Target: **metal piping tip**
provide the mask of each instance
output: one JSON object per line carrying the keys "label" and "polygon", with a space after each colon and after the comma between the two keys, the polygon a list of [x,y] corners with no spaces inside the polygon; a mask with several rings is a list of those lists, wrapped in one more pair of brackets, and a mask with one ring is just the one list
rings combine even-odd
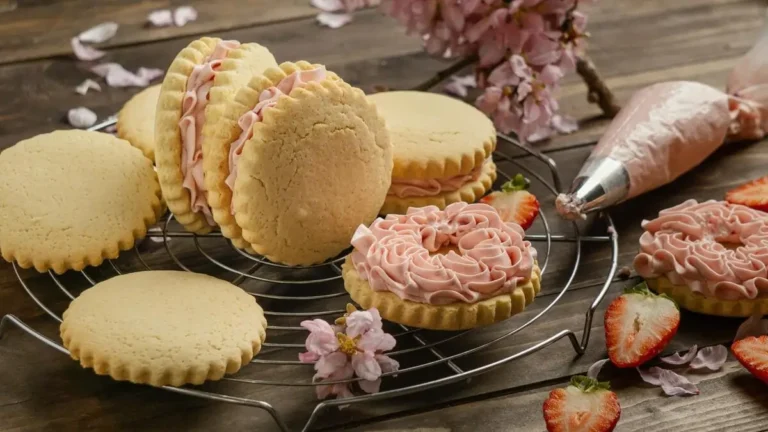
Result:
{"label": "metal piping tip", "polygon": [[630,184],[629,175],[624,164],[611,158],[603,157],[589,158],[574,180],[568,193],[559,195],[556,200],[556,207],[559,214],[567,220],[585,219],[587,214],[601,210],[621,202],[628,197]]}

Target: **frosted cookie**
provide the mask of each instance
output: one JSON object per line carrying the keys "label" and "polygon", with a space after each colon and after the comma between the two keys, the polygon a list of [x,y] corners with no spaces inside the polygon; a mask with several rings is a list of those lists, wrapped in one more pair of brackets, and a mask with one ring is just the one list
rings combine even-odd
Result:
{"label": "frosted cookie", "polygon": [[177,55],[166,74],[160,91],[155,122],[155,158],[164,198],[177,220],[189,231],[202,234],[210,231],[215,224],[206,201],[206,191],[203,176],[203,148],[205,137],[215,132],[223,112],[223,101],[232,99],[240,88],[248,83],[253,76],[276,64],[273,56],[266,48],[254,43],[241,44],[236,41],[227,41],[205,37],[192,42]]}
{"label": "frosted cookie", "polygon": [[385,219],[379,218],[369,227],[359,226],[352,241],[354,249],[342,267],[344,284],[352,299],[364,308],[376,307],[384,319],[415,327],[440,330],[459,330],[494,324],[524,310],[540,290],[540,271],[536,262],[536,251],[524,237],[524,230],[518,224],[502,221],[493,207],[483,204],[454,203],[441,210],[434,206],[409,209],[406,215],[388,215]]}
{"label": "frosted cookie", "polygon": [[441,209],[454,202],[474,202],[490,189],[496,178],[496,168],[491,156],[496,144],[496,134],[492,122],[481,112],[472,106],[453,98],[438,94],[412,91],[396,91],[379,93],[368,96],[376,105],[387,124],[394,150],[394,165],[391,185],[380,213],[405,213],[408,208],[434,205]]}
{"label": "frosted cookie", "polygon": [[105,133],[74,130],[66,130],[40,135],[20,142],[0,153],[0,250],[5,261],[16,261],[21,268],[33,267],[41,272],[51,269],[60,274],[70,269],[81,270],[87,265],[98,266],[106,259],[116,258],[120,250],[131,249],[136,240],[144,237],[149,226],[156,222],[161,212],[160,189],[151,161],[126,141]]}
{"label": "frosted cookie", "polygon": [[131,98],[123,107],[118,114],[116,128],[117,136],[126,140],[134,146],[140,149],[146,157],[154,161],[155,146],[154,141],[155,116],[157,103],[161,86],[159,85],[154,85],[143,90]]}
{"label": "frosted cookie", "polygon": [[697,202],[689,199],[677,206],[661,211],[656,219],[643,221],[642,226],[645,231],[640,238],[640,251],[634,260],[634,266],[639,275],[645,278],[649,287],[655,291],[669,296],[685,309],[710,315],[747,317],[758,311],[761,315],[768,314],[768,214],[745,206],[716,201]]}
{"label": "frosted cookie", "polygon": [[186,384],[200,384],[207,380],[215,380],[236,372],[259,352],[265,337],[267,324],[262,309],[251,295],[234,285],[207,275],[176,271],[146,271],[117,276],[97,284],[73,300],[63,315],[60,331],[64,347],[68,349],[72,358],[79,361],[84,368],[92,368],[98,375],[108,375],[116,380],[156,386],[180,386]]}
{"label": "frosted cookie", "polygon": [[224,235],[240,248],[249,248],[273,261],[293,265],[310,265],[332,258],[347,248],[357,225],[373,221],[383,203],[389,186],[392,167],[392,152],[384,121],[359,89],[353,88],[323,66],[302,62],[287,62],[256,77],[231,100],[218,130],[204,137],[204,167],[209,204]]}

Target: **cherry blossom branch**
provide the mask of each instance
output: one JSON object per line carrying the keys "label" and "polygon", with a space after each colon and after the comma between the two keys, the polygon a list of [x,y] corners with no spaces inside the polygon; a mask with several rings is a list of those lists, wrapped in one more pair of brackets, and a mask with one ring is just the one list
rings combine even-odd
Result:
{"label": "cherry blossom branch", "polygon": [[585,56],[577,56],[576,63],[576,71],[583,79],[587,87],[587,100],[591,103],[597,104],[601,109],[606,117],[612,118],[617,114],[620,109],[613,94],[607,85],[601,78],[594,64]]}

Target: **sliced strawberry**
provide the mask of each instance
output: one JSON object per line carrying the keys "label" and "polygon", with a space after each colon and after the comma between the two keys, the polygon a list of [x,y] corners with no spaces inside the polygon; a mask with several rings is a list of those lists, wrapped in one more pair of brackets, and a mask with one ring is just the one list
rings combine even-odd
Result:
{"label": "sliced strawberry", "polygon": [[617,395],[609,389],[608,383],[599,383],[594,379],[583,376],[574,376],[568,387],[552,390],[543,406],[544,419],[549,432],[609,432],[614,429],[620,417],[621,409]]}
{"label": "sliced strawberry", "polygon": [[768,212],[768,175],[749,182],[727,192],[726,195],[726,200],[730,203],[744,205],[754,209]]}
{"label": "sliced strawberry", "polygon": [[758,336],[752,336],[736,341],[731,347],[731,351],[738,361],[752,374],[764,382],[768,383],[768,335]]}
{"label": "sliced strawberry", "polygon": [[528,182],[520,173],[511,180],[503,185],[500,192],[496,191],[482,198],[481,202],[493,206],[499,213],[502,220],[519,224],[524,229],[529,228],[539,213],[539,203],[536,197],[526,190],[528,186]]}
{"label": "sliced strawberry", "polygon": [[613,364],[621,368],[633,368],[639,366],[659,354],[676,333],[680,320],[680,314],[676,304],[670,299],[664,295],[656,295],[649,291],[645,282],[635,287],[627,289],[624,294],[612,301],[606,310],[604,323],[606,343],[609,357]]}

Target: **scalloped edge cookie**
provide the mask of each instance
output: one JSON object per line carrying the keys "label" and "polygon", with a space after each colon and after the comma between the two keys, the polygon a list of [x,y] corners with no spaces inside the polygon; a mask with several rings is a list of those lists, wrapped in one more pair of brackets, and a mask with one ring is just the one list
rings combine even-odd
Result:
{"label": "scalloped edge cookie", "polygon": [[[240,117],[255,107],[262,92],[292,73],[301,70],[310,70],[320,66],[302,60],[295,63],[286,62],[272,70],[253,77],[249,83],[230,99],[212,100],[208,106],[215,105],[216,112],[221,113],[216,128],[203,129],[204,138],[203,145],[203,160],[206,186],[208,190],[208,202],[212,210],[214,219],[219,226],[223,235],[231,241],[238,248],[252,251],[250,244],[242,236],[242,231],[231,212],[232,198],[232,191],[225,182],[230,173],[229,166],[229,154],[232,143],[238,139],[242,131],[238,124]],[[327,79],[340,80],[335,73],[328,71]]]}
{"label": "scalloped edge cookie", "polygon": [[674,300],[680,307],[693,312],[709,315],[728,317],[749,317],[758,312],[762,315],[768,314],[768,298],[760,298],[752,300],[722,300],[709,298],[697,293],[692,292],[689,286],[681,285],[673,285],[666,276],[661,278],[646,279],[647,285],[655,292],[661,294],[665,294]]}
{"label": "scalloped edge cookie", "polygon": [[[212,228],[203,214],[192,211],[189,192],[183,186],[184,178],[181,169],[181,138],[178,123],[182,115],[182,103],[189,76],[195,66],[201,64],[211,53],[220,39],[205,37],[192,42],[180,52],[171,64],[163,81],[157,107],[155,126],[155,158],[164,197],[175,217],[188,231],[199,234],[209,233]],[[253,75],[277,64],[272,55],[265,47],[254,43],[244,43],[237,48],[230,50],[218,69],[209,95],[210,101],[205,110],[206,121],[201,132],[204,138],[206,126],[210,129],[215,129],[219,119],[223,114],[221,102],[233,98],[239,89],[250,81]]]}
{"label": "scalloped edge cookie", "polygon": [[457,99],[435,93],[412,91],[395,91],[372,94],[368,97],[377,107],[387,123],[393,145],[394,161],[392,178],[426,179],[448,177],[468,173],[481,164],[491,155],[496,146],[496,131],[490,119],[475,107]]}
{"label": "scalloped edge cookie", "polygon": [[[273,261],[289,265],[312,265],[333,257],[347,248],[355,230],[359,225],[372,222],[378,214],[391,181],[392,149],[383,119],[379,115],[374,104],[367,100],[363,92],[330,73],[325,80],[306,84],[279,98],[274,106],[265,111],[262,120],[254,125],[252,136],[244,145],[239,162],[233,200],[237,225],[242,229],[242,236],[255,252]],[[253,78],[249,86],[238,94],[237,100],[247,107],[254,107],[261,90],[275,84],[300,68],[314,67],[306,63],[284,63],[278,68],[269,69],[263,76]]]}
{"label": "scalloped edge cookie", "polygon": [[458,190],[441,194],[434,196],[402,198],[392,195],[388,195],[380,212],[382,214],[405,214],[410,207],[422,207],[434,205],[441,209],[443,209],[450,204],[461,201],[471,203],[473,203],[483,196],[486,192],[492,188],[493,184],[497,177],[496,167],[495,163],[491,162],[484,165],[480,177],[476,180],[466,184]]}
{"label": "scalloped edge cookie", "polygon": [[116,132],[117,136],[127,141],[142,151],[145,156],[154,162],[155,144],[154,133],[156,109],[161,87],[162,85],[158,84],[149,87],[136,94],[127,101],[118,114],[116,126]]}
{"label": "scalloped edge cookie", "polygon": [[[263,311],[253,296],[228,282],[210,276],[180,271],[145,271],[117,276],[97,284],[72,301],[63,315],[60,332],[64,347],[68,349],[72,358],[79,361],[83,368],[92,368],[96,374],[109,376],[116,380],[156,386],[181,386],[187,384],[199,385],[208,380],[219,380],[226,374],[233,374],[249,363],[260,350],[265,339],[267,323]],[[195,321],[197,326],[194,333],[182,324],[188,321]],[[199,328],[204,322],[211,328]]]}
{"label": "scalloped edge cookie", "polygon": [[[158,220],[164,210],[160,188],[150,160],[126,141],[106,133],[77,130],[65,130],[40,135],[22,141],[0,153],[0,166],[11,165],[9,169],[3,169],[0,175],[4,180],[0,186],[0,253],[7,262],[15,261],[21,268],[34,268],[40,272],[51,270],[59,274],[72,270],[81,270],[88,266],[98,266],[106,259],[117,258],[121,250],[131,249],[137,241],[145,236],[148,228]],[[93,196],[81,196],[80,192],[89,188],[76,186],[84,183],[97,188],[115,186],[103,184],[105,178],[89,178],[89,168],[104,170],[104,150],[110,147],[110,153],[116,153],[121,163],[135,158],[131,166],[121,166],[126,172],[116,180],[131,179],[119,193],[112,193],[105,201]],[[78,232],[66,238],[67,229],[55,215],[65,206],[58,204],[58,200],[78,200],[77,213],[66,216],[84,226],[89,235]],[[61,154],[49,164],[62,176],[37,184],[34,171],[44,169],[40,159],[52,154],[54,147]],[[108,217],[110,209],[124,218],[122,227]],[[42,240],[39,230],[46,224],[50,231]],[[127,208],[143,208],[139,214],[126,213]],[[64,244],[49,244],[52,236]],[[24,204],[17,206],[14,195],[23,195],[16,198]],[[14,176],[21,177],[17,183],[11,183]],[[13,173],[14,167],[22,169],[20,173]],[[72,179],[73,185],[62,179]],[[74,191],[77,196],[67,196]],[[6,186],[12,190],[3,191]]]}
{"label": "scalloped edge cookie", "polygon": [[528,282],[518,287],[509,295],[501,295],[471,304],[461,302],[444,305],[433,305],[400,299],[395,293],[372,290],[367,281],[362,279],[348,256],[341,268],[345,288],[355,302],[365,309],[374,307],[378,309],[382,317],[390,321],[409,326],[434,330],[464,330],[489,325],[503,321],[521,312],[534,301],[541,288],[541,272],[537,264],[534,265],[532,275]]}

